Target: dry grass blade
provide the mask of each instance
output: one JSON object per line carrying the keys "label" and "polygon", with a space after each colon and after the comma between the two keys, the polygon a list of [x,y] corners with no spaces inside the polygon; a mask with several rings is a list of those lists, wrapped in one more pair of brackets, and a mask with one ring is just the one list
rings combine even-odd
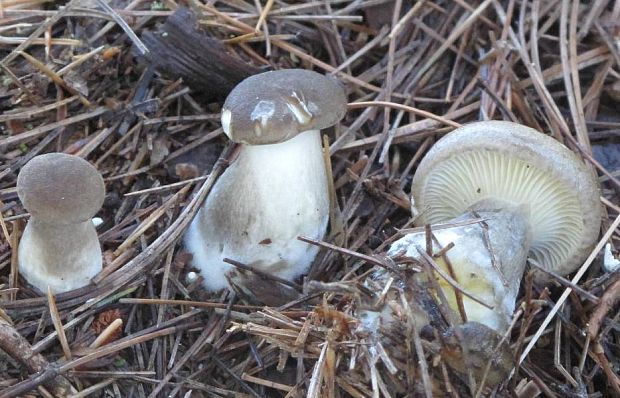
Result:
{"label": "dry grass blade", "polygon": [[66,359],[71,360],[73,356],[66,337],[60,315],[56,306],[55,298],[52,292],[50,287],[48,285],[47,296],[48,302],[50,315],[60,343]]}

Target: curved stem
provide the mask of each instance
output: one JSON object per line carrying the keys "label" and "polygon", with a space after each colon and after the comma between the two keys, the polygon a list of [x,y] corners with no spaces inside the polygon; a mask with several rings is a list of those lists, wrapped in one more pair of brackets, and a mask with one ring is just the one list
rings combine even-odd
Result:
{"label": "curved stem", "polygon": [[[526,209],[504,205],[495,211],[492,204],[486,203],[487,209],[468,212],[450,221],[459,226],[432,231],[432,244],[433,255],[436,264],[445,270],[450,271],[454,280],[466,291],[487,303],[493,303],[493,310],[466,296],[460,296],[455,287],[444,278],[437,276],[438,282],[452,310],[465,312],[467,320],[482,323],[499,332],[503,331],[508,327],[514,308],[531,241],[530,226]],[[426,237],[424,231],[407,235],[393,244],[387,255],[397,255],[404,252],[406,256],[419,259],[420,255],[416,250],[416,246],[425,247]],[[483,218],[481,222],[463,224],[467,219]]]}

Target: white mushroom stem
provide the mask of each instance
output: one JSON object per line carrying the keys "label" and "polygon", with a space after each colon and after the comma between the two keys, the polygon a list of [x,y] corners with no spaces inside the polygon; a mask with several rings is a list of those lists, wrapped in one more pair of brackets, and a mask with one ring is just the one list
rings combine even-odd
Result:
{"label": "white mushroom stem", "polygon": [[59,293],[78,288],[89,284],[91,279],[102,269],[102,255],[95,227],[90,219],[81,223],[71,224],[54,224],[44,222],[31,218],[25,229],[19,245],[20,273],[34,286],[46,293],[48,284],[54,293]]}
{"label": "white mushroom stem", "polygon": [[201,269],[208,290],[218,290],[228,286],[226,275],[233,267],[221,260],[229,258],[287,279],[292,279],[307,271],[317,252],[317,248],[297,239],[301,234],[319,239],[323,237],[328,222],[329,202],[327,180],[319,130],[309,130],[283,143],[266,145],[244,145],[237,158],[219,179],[191,225],[185,239],[186,247],[193,255],[193,264]]}
{"label": "white mushroom stem", "polygon": [[[474,321],[484,324],[500,333],[506,330],[511,320],[531,241],[531,231],[528,210],[522,207],[513,207],[486,201],[473,207],[478,209],[475,213],[469,212],[446,223],[459,226],[431,229],[436,240],[433,240],[433,255],[453,242],[454,246],[444,254],[454,271],[454,278],[463,290],[494,308],[490,309],[469,297],[462,295],[462,301],[468,321]],[[392,245],[388,254],[392,256],[403,255],[423,261],[417,249],[426,247],[426,232],[410,233]],[[452,285],[438,274],[435,275],[451,309],[459,313],[456,292]],[[441,255],[434,258],[434,262],[449,274],[449,267]],[[484,220],[476,223],[476,215]],[[488,210],[481,209],[481,205]]]}

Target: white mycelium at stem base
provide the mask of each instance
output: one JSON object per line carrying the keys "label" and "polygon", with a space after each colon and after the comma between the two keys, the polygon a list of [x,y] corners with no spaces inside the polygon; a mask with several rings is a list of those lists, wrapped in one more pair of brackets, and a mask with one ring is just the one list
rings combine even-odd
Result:
{"label": "white mycelium at stem base", "polygon": [[[572,272],[581,264],[598,236],[600,221],[599,192],[594,174],[568,149],[556,141],[532,129],[515,123],[491,121],[474,123],[461,127],[437,142],[420,164],[412,184],[414,203],[420,212],[416,225],[444,223],[461,224],[432,231],[442,248],[453,242],[455,246],[445,254],[453,267],[457,281],[462,288],[495,308],[490,310],[466,296],[463,301],[468,320],[482,323],[500,332],[508,327],[528,255],[546,269],[562,275]],[[406,236],[392,245],[389,255],[403,254],[420,259],[417,247],[426,249],[425,232],[418,232]],[[453,311],[457,311],[455,291],[443,278],[437,277]],[[476,214],[485,221],[462,225],[466,219],[477,219]],[[438,256],[435,261],[447,271],[447,264]],[[544,274],[538,273],[538,280],[544,280]],[[434,254],[441,249],[435,246]]]}
{"label": "white mycelium at stem base", "polygon": [[228,278],[235,278],[232,266],[222,260],[228,258],[289,280],[299,276],[307,270],[317,253],[317,248],[298,240],[297,236],[304,235],[319,239],[323,237],[328,222],[329,200],[327,177],[321,143],[320,130],[336,124],[344,115],[346,108],[345,92],[335,80],[311,71],[293,69],[262,73],[244,80],[229,94],[222,111],[222,124],[224,131],[231,140],[242,144],[238,156],[220,178],[192,223],[185,238],[186,247],[193,255],[193,264],[201,269],[206,289],[217,290],[229,286]]}

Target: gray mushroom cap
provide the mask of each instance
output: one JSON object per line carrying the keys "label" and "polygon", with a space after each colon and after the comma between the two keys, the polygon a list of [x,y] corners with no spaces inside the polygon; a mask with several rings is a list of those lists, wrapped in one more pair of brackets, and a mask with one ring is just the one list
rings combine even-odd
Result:
{"label": "gray mushroom cap", "polygon": [[104,182],[98,170],[87,161],[79,157],[62,153],[51,153],[37,156],[30,160],[20,171],[17,181],[17,189],[18,195],[24,206],[35,220],[51,223],[62,224],[71,224],[86,221],[93,217],[102,206],[105,194]]}
{"label": "gray mushroom cap", "polygon": [[304,131],[311,130],[319,130],[336,124],[345,115],[347,100],[343,87],[334,79],[315,72],[301,69],[286,69],[267,72],[249,77],[236,86],[227,97],[222,110],[222,124],[224,131],[232,141],[250,145],[276,144],[285,141]]}
{"label": "gray mushroom cap", "polygon": [[470,209],[480,210],[485,207],[504,204],[515,206],[524,206],[529,212],[532,240],[529,255],[545,268],[564,276],[575,270],[587,256],[598,236],[601,218],[600,194],[595,174],[574,153],[557,141],[533,129],[516,123],[499,121],[487,121],[468,124],[455,130],[437,142],[419,165],[412,183],[412,196],[421,216],[416,221],[417,225],[444,222],[460,215]]}

